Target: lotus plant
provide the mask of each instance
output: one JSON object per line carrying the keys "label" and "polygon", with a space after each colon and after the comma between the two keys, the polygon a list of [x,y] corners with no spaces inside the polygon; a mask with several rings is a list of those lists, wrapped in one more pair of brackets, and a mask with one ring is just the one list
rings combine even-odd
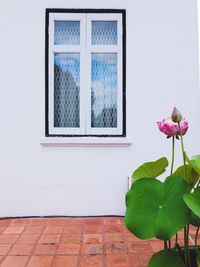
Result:
{"label": "lotus plant", "polygon": [[[183,137],[187,132],[188,128],[188,122],[175,107],[171,116],[157,123],[159,130],[172,140],[172,155],[170,173],[163,182],[157,179],[161,174],[164,174],[169,164],[166,156],[152,162],[147,162],[138,167],[132,174],[132,184],[131,188],[126,195],[126,213],[124,221],[127,229],[140,239],[144,240],[152,238],[157,238],[164,241],[164,249],[153,255],[149,262],[148,267],[200,267],[200,246],[197,245],[198,233],[200,225],[200,155],[194,156],[190,159],[185,152]],[[182,152],[183,164],[174,171],[175,145],[175,139],[179,140]],[[193,246],[189,246],[189,234],[191,225],[196,228],[195,240]],[[178,234],[182,229],[184,233],[184,246],[179,246],[179,238]],[[172,247],[172,239],[175,235],[175,242]]]}

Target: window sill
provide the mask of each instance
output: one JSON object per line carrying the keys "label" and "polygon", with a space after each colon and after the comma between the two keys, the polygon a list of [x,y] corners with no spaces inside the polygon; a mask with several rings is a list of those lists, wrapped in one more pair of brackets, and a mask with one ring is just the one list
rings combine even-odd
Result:
{"label": "window sill", "polygon": [[132,138],[128,137],[115,137],[111,138],[105,137],[82,137],[78,138],[74,137],[75,138],[61,137],[44,137],[40,139],[40,144],[45,147],[127,147],[131,145],[132,143]]}

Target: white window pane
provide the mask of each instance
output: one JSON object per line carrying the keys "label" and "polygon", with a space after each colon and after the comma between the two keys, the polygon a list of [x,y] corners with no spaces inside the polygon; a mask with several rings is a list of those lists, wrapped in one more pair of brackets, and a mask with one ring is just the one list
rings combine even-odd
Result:
{"label": "white window pane", "polygon": [[116,45],[117,43],[117,21],[92,21],[92,44],[95,45]]}
{"label": "white window pane", "polygon": [[55,21],[55,25],[54,40],[54,44],[61,45],[79,45],[80,43],[80,21]]}
{"label": "white window pane", "polygon": [[92,55],[91,74],[92,72],[91,97],[91,127],[113,128],[117,128],[117,54],[113,53],[93,53]]}
{"label": "white window pane", "polygon": [[79,119],[80,99],[80,54],[59,53],[55,53],[54,58],[54,127],[79,127],[80,121],[79,123],[80,117]]}

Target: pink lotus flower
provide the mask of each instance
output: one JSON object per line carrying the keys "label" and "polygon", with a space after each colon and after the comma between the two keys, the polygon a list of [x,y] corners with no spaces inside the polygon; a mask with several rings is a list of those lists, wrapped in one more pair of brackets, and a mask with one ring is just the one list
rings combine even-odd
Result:
{"label": "pink lotus flower", "polygon": [[[171,118],[170,117],[165,119],[164,119],[161,121],[157,122],[158,127],[160,131],[167,135],[168,137],[175,136],[179,136],[180,134],[178,126],[178,123],[173,122]],[[184,120],[181,120],[180,125],[182,135],[185,135],[188,129],[188,121],[186,119],[182,119]]]}

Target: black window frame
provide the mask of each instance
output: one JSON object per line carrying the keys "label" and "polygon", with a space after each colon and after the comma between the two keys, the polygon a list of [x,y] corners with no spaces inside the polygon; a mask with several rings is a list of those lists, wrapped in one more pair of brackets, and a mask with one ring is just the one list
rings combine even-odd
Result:
{"label": "black window frame", "polygon": [[[124,9],[69,9],[51,8],[47,8],[45,18],[45,136],[48,137],[126,137],[126,10]],[[122,51],[122,91],[123,89],[122,96],[122,135],[86,135],[64,134],[49,134],[49,17],[50,13],[103,13],[107,14],[118,13],[122,14]]]}

